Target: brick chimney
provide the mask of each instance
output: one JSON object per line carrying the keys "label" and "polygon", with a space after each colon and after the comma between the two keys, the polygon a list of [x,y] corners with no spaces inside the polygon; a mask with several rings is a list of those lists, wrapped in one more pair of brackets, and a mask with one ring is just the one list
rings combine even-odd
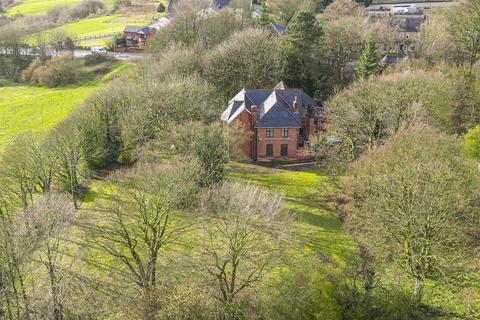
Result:
{"label": "brick chimney", "polygon": [[254,129],[257,121],[258,119],[258,112],[256,104],[251,107],[251,119],[252,129]]}
{"label": "brick chimney", "polygon": [[293,104],[293,108],[294,112],[299,112],[299,107],[298,96],[295,96],[295,98]]}
{"label": "brick chimney", "polygon": [[256,105],[251,106],[251,122],[253,134],[251,142],[251,156],[254,161],[257,161],[257,149],[258,133],[256,128],[255,127],[256,123],[258,119],[258,110]]}

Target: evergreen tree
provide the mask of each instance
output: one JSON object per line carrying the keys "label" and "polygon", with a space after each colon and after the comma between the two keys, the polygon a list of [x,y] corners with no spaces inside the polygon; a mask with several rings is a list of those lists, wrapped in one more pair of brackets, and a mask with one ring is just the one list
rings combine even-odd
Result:
{"label": "evergreen tree", "polygon": [[285,82],[290,86],[302,88],[311,94],[314,90],[315,84],[315,74],[314,70],[316,65],[314,57],[314,50],[322,34],[322,31],[315,17],[311,12],[302,11],[296,13],[287,27],[287,33],[284,39],[283,47],[282,72]]}
{"label": "evergreen tree", "polygon": [[371,75],[379,74],[381,70],[379,60],[379,56],[376,47],[376,43],[373,37],[369,35],[358,66],[356,71],[359,78],[367,78]]}

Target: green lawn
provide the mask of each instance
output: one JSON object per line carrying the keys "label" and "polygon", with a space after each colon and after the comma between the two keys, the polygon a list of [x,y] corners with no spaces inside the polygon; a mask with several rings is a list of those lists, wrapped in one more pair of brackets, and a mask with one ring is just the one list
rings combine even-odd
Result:
{"label": "green lawn", "polygon": [[54,89],[41,87],[23,86],[17,86],[0,88],[0,150],[4,147],[10,137],[16,134],[26,131],[47,131],[64,118],[73,110],[81,105],[87,97],[91,95],[98,87],[98,85],[93,85],[74,88],[58,88]]}
{"label": "green lawn", "polygon": [[27,131],[46,132],[67,116],[74,110],[82,105],[87,98],[104,84],[130,68],[131,64],[115,64],[111,72],[107,74],[102,78],[80,86],[73,87],[49,88],[37,86],[18,86],[0,87],[0,151],[3,149],[13,135]]}
{"label": "green lawn", "polygon": [[[288,208],[296,219],[294,230],[295,247],[305,255],[320,255],[329,257],[340,266],[344,266],[348,259],[352,257],[356,252],[355,244],[348,234],[343,229],[342,224],[336,212],[334,204],[328,198],[335,190],[330,178],[318,172],[301,172],[271,169],[247,165],[235,164],[229,175],[229,179],[239,180],[246,183],[251,183],[262,186],[273,191],[284,194]],[[259,172],[251,172],[252,169]]]}
{"label": "green lawn", "polygon": [[[61,5],[75,5],[81,2],[81,0],[20,0],[18,5],[15,6],[6,12],[8,16],[12,16],[18,14],[26,16],[32,16],[45,14],[48,10],[56,6]],[[104,0],[104,2],[111,3],[114,1],[112,0]]]}
{"label": "green lawn", "polygon": [[128,17],[120,15],[112,15],[110,16],[104,16],[81,20],[76,22],[70,23],[63,26],[59,27],[69,33],[73,38],[77,38],[103,34],[115,33],[122,32],[127,25],[142,26],[150,23],[146,17]]}
{"label": "green lawn", "polygon": [[[336,212],[334,203],[328,199],[335,190],[330,178],[318,172],[301,172],[272,169],[251,165],[234,163],[229,170],[228,179],[248,184],[255,184],[284,195],[288,209],[295,219],[293,234],[292,253],[303,257],[322,256],[340,267],[344,267],[348,259],[357,254],[356,245],[348,234],[343,228],[342,224]],[[86,207],[95,207],[95,202],[100,199],[104,200],[107,194],[106,190],[111,190],[111,186],[106,184],[102,181],[96,181],[92,186],[85,200]]]}
{"label": "green lawn", "polygon": [[[61,30],[66,32],[71,38],[76,39],[93,36],[117,33],[121,33],[127,25],[142,26],[149,24],[150,20],[146,15],[139,15],[130,17],[120,14],[103,16],[85,19],[70,23],[45,31],[47,33]],[[103,38],[97,39],[87,40],[77,44],[85,46],[98,45],[108,46],[112,40],[111,38]],[[33,45],[33,36],[27,38],[26,42]]]}

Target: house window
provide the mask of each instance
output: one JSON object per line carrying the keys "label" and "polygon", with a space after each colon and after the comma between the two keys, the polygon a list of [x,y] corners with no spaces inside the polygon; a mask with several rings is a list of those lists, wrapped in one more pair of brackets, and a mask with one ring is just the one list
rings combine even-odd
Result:
{"label": "house window", "polygon": [[272,128],[267,128],[266,131],[266,138],[273,138],[274,133],[274,129]]}
{"label": "house window", "polygon": [[281,156],[283,157],[287,157],[288,155],[288,144],[281,144]]}
{"label": "house window", "polygon": [[281,138],[288,138],[289,129],[287,128],[282,128],[281,133]]}
{"label": "house window", "polygon": [[273,157],[273,144],[267,144],[266,147],[266,156],[269,157]]}

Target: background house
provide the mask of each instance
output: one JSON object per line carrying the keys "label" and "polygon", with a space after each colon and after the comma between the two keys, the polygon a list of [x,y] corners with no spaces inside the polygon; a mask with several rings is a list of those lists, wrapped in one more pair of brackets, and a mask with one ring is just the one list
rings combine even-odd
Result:
{"label": "background house", "polygon": [[153,38],[157,34],[157,29],[152,27],[146,26],[127,26],[124,30],[124,36],[125,44],[127,48],[144,48],[149,40]]}
{"label": "background house", "polygon": [[387,21],[396,31],[394,47],[393,50],[394,58],[403,58],[414,54],[418,46],[419,34],[422,26],[427,20],[431,9],[448,7],[456,3],[450,0],[373,0],[371,5],[368,7],[366,12],[369,17],[370,22],[375,23],[380,20]]}

